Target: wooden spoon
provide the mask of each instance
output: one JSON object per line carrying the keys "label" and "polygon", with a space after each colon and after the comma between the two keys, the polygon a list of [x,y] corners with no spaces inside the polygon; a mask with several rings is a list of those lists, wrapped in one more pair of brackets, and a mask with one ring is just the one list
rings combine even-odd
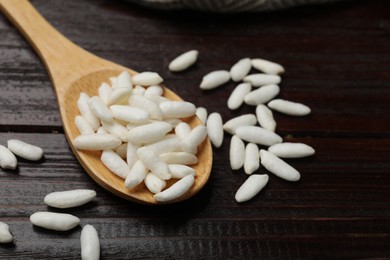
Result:
{"label": "wooden spoon", "polygon": [[[116,76],[126,69],[132,75],[137,74],[133,70],[100,58],[84,50],[67,39],[48,23],[27,0],[0,0],[0,8],[32,45],[43,61],[48,71],[56,93],[65,133],[71,148],[73,152],[85,170],[96,182],[109,191],[123,198],[136,202],[147,204],[160,204],[155,201],[152,195],[143,184],[132,190],[125,189],[124,180],[109,171],[100,161],[101,152],[79,151],[73,146],[72,141],[79,133],[74,123],[75,116],[79,114],[77,107],[77,101],[81,92],[85,92],[91,96],[97,95],[97,89],[103,81],[108,82],[109,77]],[[168,203],[181,201],[189,198],[198,192],[206,183],[210,174],[212,163],[212,148],[208,139],[199,149],[198,153],[199,163],[194,166],[196,173],[195,183],[188,192],[176,200]],[[172,100],[182,100],[175,93],[164,87],[164,96]],[[201,124],[199,118],[193,117],[189,122],[192,127]],[[175,182],[171,179],[167,186]]]}

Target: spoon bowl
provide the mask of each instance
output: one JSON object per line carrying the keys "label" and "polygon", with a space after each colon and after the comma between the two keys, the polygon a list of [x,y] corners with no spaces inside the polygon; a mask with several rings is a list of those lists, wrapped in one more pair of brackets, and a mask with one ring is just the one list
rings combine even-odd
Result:
{"label": "spoon bowl", "polygon": [[[190,198],[202,189],[209,178],[212,164],[212,148],[208,139],[199,147],[197,155],[199,160],[198,164],[193,166],[196,172],[194,185],[182,196],[175,200],[163,203],[155,201],[152,194],[143,183],[132,189],[127,189],[124,184],[124,180],[108,170],[100,160],[101,151],[82,151],[75,148],[72,141],[80,134],[74,123],[75,117],[79,114],[77,103],[80,93],[84,92],[91,96],[97,95],[98,87],[104,82],[108,83],[110,77],[117,76],[126,69],[131,76],[137,74],[133,70],[100,58],[84,50],[67,39],[50,25],[35,9],[27,0],[0,0],[0,8],[30,42],[46,65],[56,93],[65,134],[71,149],[82,166],[91,178],[107,190],[118,196],[135,202],[154,205],[177,202]],[[164,97],[173,100],[183,100],[177,95],[164,86]],[[201,123],[197,117],[194,116],[186,120],[193,128]],[[173,184],[175,180],[168,180],[167,187]]]}

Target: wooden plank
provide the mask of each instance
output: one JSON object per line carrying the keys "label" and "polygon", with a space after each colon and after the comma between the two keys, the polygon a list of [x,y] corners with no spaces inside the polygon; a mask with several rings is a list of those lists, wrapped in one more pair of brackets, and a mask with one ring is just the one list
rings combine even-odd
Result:
{"label": "wooden plank", "polygon": [[[240,205],[234,201],[234,194],[246,177],[242,170],[232,172],[224,161],[225,155],[221,153],[216,154],[211,178],[204,190],[187,204],[183,203],[178,206],[173,205],[165,207],[179,213],[183,208],[186,215],[196,214],[203,218],[240,218],[244,215],[248,218],[256,218],[260,212],[275,217],[336,217],[359,216],[380,217],[388,207],[390,176],[388,172],[390,162],[387,153],[388,142],[380,140],[338,139],[311,138],[308,143],[317,149],[318,153],[312,158],[289,160],[287,161],[302,172],[302,180],[298,183],[288,183],[272,175],[269,184],[263,192],[250,202]],[[89,188],[98,190],[99,201],[90,207],[86,207],[87,212],[73,211],[84,216],[92,215],[98,217],[102,214],[107,217],[148,216],[151,212],[158,213],[160,209],[148,209],[151,207],[135,205],[124,200],[117,198],[101,188],[89,178],[80,166],[69,149],[65,137],[61,134],[39,134],[1,133],[0,142],[5,144],[8,139],[15,138],[41,145],[45,152],[45,158],[38,162],[31,162],[21,159],[17,171],[1,170],[0,189],[3,193],[0,205],[5,207],[0,209],[2,216],[15,217],[23,217],[28,212],[47,209],[43,202],[43,197],[53,191],[81,188]],[[169,216],[171,212],[167,211],[158,217]],[[257,173],[268,173],[263,168]],[[351,151],[361,151],[353,156]],[[304,141],[304,139],[295,139],[292,141]],[[191,205],[197,205],[194,209]]]}
{"label": "wooden plank", "polygon": [[[96,220],[85,219],[85,223],[90,223],[102,231],[100,235],[102,240],[101,247],[103,257],[111,259],[152,258],[157,255],[162,258],[172,257],[172,252],[175,252],[175,258],[235,258],[239,259],[260,257],[269,258],[282,258],[286,259],[320,257],[321,258],[334,256],[334,249],[341,253],[337,256],[348,258],[352,256],[367,257],[381,257],[387,254],[386,245],[389,241],[388,234],[382,231],[362,235],[355,231],[342,234],[332,233],[333,229],[328,229],[328,233],[321,235],[300,234],[292,235],[285,235],[290,230],[283,230],[278,234],[273,235],[261,233],[253,235],[244,234],[241,229],[244,225],[237,225],[241,235],[236,236],[227,234],[221,230],[217,231],[219,235],[206,236],[200,229],[210,230],[210,225],[202,226],[192,231],[201,231],[196,235],[168,235],[170,229],[175,229],[176,223],[168,222],[163,222],[159,225],[164,235],[150,237],[150,232],[155,232],[155,226],[141,225],[130,220],[124,221],[111,221],[106,219]],[[18,233],[14,234],[18,239],[18,246],[6,248],[9,253],[4,255],[16,259],[45,257],[67,259],[79,258],[80,247],[79,242],[80,228],[67,232],[48,232],[39,228],[32,228],[30,223],[10,222],[10,225],[19,225],[34,232]],[[279,222],[268,229],[255,229],[259,232],[269,233],[274,227],[281,226]],[[110,226],[122,227],[114,230],[106,230]],[[381,237],[379,241],[372,241],[371,237]],[[247,225],[244,230],[250,230],[254,225]],[[228,231],[228,226],[219,226]],[[358,222],[356,227],[365,223]],[[238,229],[233,224],[232,229]],[[15,257],[16,249],[19,253]],[[325,224],[324,229],[329,228]]]}

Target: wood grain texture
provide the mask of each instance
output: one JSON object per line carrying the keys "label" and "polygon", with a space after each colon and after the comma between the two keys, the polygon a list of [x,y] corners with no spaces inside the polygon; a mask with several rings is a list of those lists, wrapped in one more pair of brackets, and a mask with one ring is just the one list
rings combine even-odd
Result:
{"label": "wood grain texture", "polygon": [[[204,190],[186,202],[156,208],[132,203],[112,195],[100,187],[83,171],[66,142],[53,89],[43,64],[13,26],[1,15],[0,24],[0,144],[11,138],[17,138],[43,146],[45,159],[33,163],[20,159],[17,172],[0,170],[0,220],[8,223],[15,239],[14,245],[0,245],[0,259],[80,259],[80,227],[65,233],[52,232],[33,227],[27,218],[34,212],[41,210],[56,211],[44,205],[43,198],[48,192],[77,188],[96,189],[98,196],[95,201],[80,208],[61,210],[79,216],[82,224],[93,224],[101,237],[102,259],[166,258],[185,259],[339,259],[390,258],[390,188],[390,123],[388,113],[390,106],[390,33],[389,2],[384,0],[366,1],[349,1],[317,7],[301,7],[280,12],[260,14],[216,15],[187,12],[158,12],[122,2],[105,0],[67,1],[32,0],[33,5],[63,34],[82,47],[102,57],[139,71],[152,70],[160,73],[169,87],[185,99],[222,114],[224,121],[241,114],[254,112],[254,107],[244,107],[234,112],[227,110],[226,101],[235,84],[231,83],[210,92],[201,91],[198,86],[203,75],[214,69],[229,69],[232,64],[242,57],[262,57],[279,62],[287,68],[281,86],[281,97],[306,103],[314,112],[306,118],[295,118],[276,113],[277,131],[287,140],[307,143],[317,149],[314,157],[287,161],[301,172],[302,180],[298,183],[288,183],[272,175],[268,186],[251,201],[239,205],[234,200],[234,194],[246,177],[243,171],[231,171],[227,162],[230,139],[226,134],[223,146],[215,150],[212,174]],[[169,61],[179,53],[195,48],[200,51],[199,62],[184,73],[170,73],[167,68]]]}

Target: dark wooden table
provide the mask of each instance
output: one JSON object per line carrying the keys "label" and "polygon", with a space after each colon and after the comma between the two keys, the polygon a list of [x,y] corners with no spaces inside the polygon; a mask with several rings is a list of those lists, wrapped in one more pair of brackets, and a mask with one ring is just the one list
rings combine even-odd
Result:
{"label": "dark wooden table", "polygon": [[[217,15],[187,12],[159,12],[119,1],[100,0],[66,1],[32,0],[33,4],[52,24],[75,43],[100,56],[140,71],[158,71],[165,79],[166,85],[191,102],[222,114],[224,121],[241,114],[254,112],[254,107],[244,107],[234,112],[227,110],[226,101],[235,84],[231,83],[214,91],[202,92],[198,86],[203,75],[212,70],[227,69],[239,59],[245,57],[259,57],[281,62],[288,72],[283,76],[280,97],[305,103],[312,108],[312,115],[300,118],[274,114],[278,124],[277,131],[287,140],[304,142],[313,146],[317,152],[314,157],[287,161],[302,173],[300,183],[289,183],[272,176],[267,187],[251,201],[240,205],[234,201],[234,194],[246,177],[243,171],[232,172],[228,163],[230,136],[226,134],[222,148],[214,150],[214,164],[209,182],[199,194],[188,201],[169,206],[153,207],[132,203],[114,196],[97,185],[84,171],[71,152],[64,135],[55,96],[47,72],[38,57],[14,27],[1,15],[0,24],[0,144],[6,144],[7,139],[16,138],[40,145],[46,154],[44,160],[34,163],[20,159],[17,171],[0,170],[0,220],[9,224],[15,241],[10,245],[0,245],[0,259],[76,259],[80,257],[80,227],[65,233],[48,231],[32,226],[28,216],[37,211],[52,210],[43,203],[43,198],[48,192],[80,188],[96,189],[98,196],[94,202],[79,208],[60,210],[80,217],[81,225],[92,224],[99,230],[102,259],[162,258],[167,259],[327,259],[390,258],[390,2],[386,0],[352,1],[320,6],[303,7],[265,14]],[[167,68],[169,61],[178,54],[189,49],[199,49],[201,58],[194,67],[184,73],[170,73]]]}

